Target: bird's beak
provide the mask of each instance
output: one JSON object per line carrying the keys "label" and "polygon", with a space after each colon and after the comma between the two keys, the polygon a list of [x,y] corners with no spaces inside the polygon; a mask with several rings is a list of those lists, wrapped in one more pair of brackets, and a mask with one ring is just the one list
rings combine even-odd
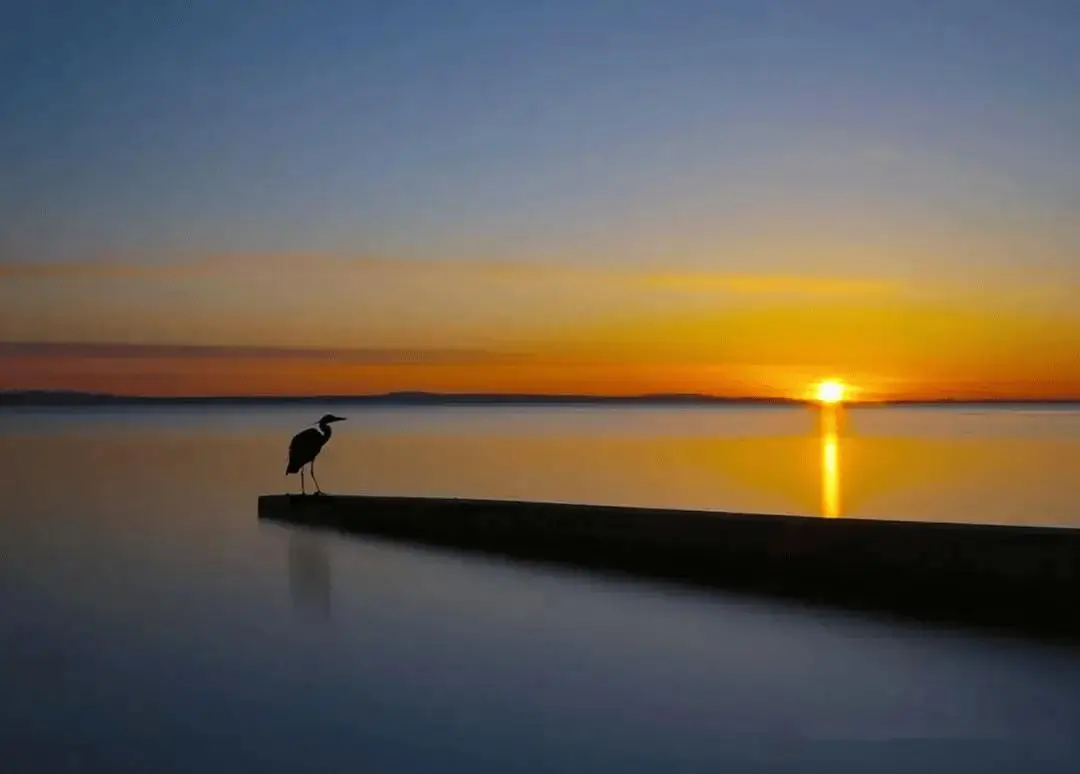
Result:
{"label": "bird's beak", "polygon": [[334,416],[330,421],[335,421],[333,422],[339,421],[343,421],[347,418],[343,417]]}

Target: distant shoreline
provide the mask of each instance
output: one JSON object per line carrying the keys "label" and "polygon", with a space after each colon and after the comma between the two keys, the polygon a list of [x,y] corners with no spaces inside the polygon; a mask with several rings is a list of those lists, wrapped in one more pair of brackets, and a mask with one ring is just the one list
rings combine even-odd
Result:
{"label": "distant shoreline", "polygon": [[[204,406],[351,405],[422,406],[575,405],[617,406],[630,405],[697,406],[736,405],[765,406],[788,406],[815,405],[814,401],[787,398],[721,397],[696,394],[648,394],[632,396],[617,396],[475,393],[397,392],[378,394],[345,395],[239,396],[144,396],[74,391],[24,390],[0,390],[0,407],[167,406]],[[892,400],[847,404],[851,406],[982,406],[1080,405],[1080,398],[1067,399],[976,399]]]}

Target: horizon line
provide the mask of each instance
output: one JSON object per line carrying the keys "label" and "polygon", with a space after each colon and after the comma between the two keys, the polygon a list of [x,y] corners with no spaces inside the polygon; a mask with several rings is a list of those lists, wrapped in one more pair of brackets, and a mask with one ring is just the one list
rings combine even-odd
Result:
{"label": "horizon line", "polygon": [[[589,393],[469,392],[447,392],[420,390],[402,390],[376,393],[326,394],[211,394],[167,395],[131,394],[100,391],[57,389],[20,389],[0,388],[0,403],[6,403],[12,399],[92,400],[118,402],[149,402],[164,403],[225,401],[232,402],[289,402],[410,400],[455,402],[468,401],[510,402],[514,401],[545,402],[694,402],[710,403],[725,402],[821,405],[816,399],[775,396],[725,395],[690,392],[669,392],[620,395]],[[891,398],[846,400],[840,406],[965,404],[1049,404],[1080,403],[1080,396],[1053,398],[1019,397],[1011,398],[995,397]]]}

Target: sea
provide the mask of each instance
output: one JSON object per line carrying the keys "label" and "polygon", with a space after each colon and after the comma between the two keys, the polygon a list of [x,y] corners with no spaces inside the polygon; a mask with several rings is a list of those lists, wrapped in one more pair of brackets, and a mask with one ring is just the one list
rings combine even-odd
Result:
{"label": "sea", "polygon": [[329,411],[346,417],[316,463],[317,480],[328,493],[439,496],[615,504],[809,516],[1080,526],[1080,405],[885,407],[737,406],[126,406],[0,409],[0,772],[434,772],[1080,771],[1080,657],[1066,645],[802,606],[796,603],[259,522],[257,496],[299,490],[299,477],[283,475],[289,438]]}

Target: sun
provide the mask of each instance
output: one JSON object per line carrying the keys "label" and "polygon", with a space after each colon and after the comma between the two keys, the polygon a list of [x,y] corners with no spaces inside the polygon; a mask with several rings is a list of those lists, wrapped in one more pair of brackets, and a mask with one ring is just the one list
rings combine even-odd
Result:
{"label": "sun", "polygon": [[838,380],[827,380],[817,384],[815,395],[817,400],[823,403],[832,404],[840,403],[844,400],[846,389],[844,383]]}

